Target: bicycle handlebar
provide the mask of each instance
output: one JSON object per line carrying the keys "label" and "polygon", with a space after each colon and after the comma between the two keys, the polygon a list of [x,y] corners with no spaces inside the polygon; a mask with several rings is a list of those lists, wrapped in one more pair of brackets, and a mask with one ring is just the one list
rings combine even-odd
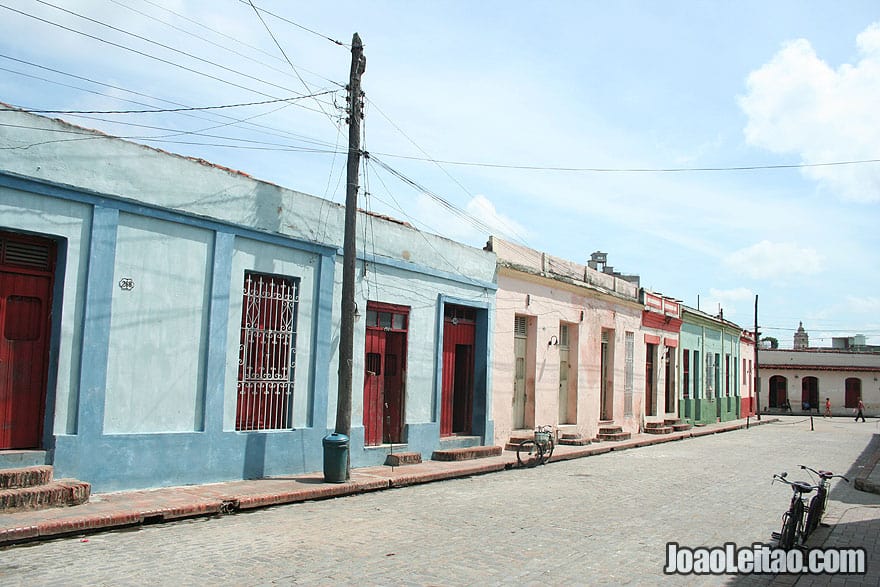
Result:
{"label": "bicycle handlebar", "polygon": [[820,486],[816,485],[812,485],[802,481],[790,481],[786,479],[786,472],[781,474],[774,474],[773,479],[778,480],[793,487],[793,491],[799,491],[803,493],[809,493],[820,488]]}
{"label": "bicycle handlebar", "polygon": [[804,465],[800,465],[800,469],[809,471],[817,475],[822,479],[829,480],[827,479],[838,478],[842,479],[849,484],[849,480],[843,475],[833,475],[830,471],[826,471],[822,470],[818,471],[809,467]]}

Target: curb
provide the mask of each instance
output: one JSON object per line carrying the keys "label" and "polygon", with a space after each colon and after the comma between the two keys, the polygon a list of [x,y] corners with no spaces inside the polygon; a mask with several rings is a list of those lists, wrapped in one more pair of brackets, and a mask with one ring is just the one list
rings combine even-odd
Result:
{"label": "curb", "polygon": [[857,462],[855,465],[864,469],[854,481],[853,485],[856,490],[872,493],[880,494],[880,485],[871,480],[870,478],[880,462],[880,435],[875,434],[869,444],[868,454]]}

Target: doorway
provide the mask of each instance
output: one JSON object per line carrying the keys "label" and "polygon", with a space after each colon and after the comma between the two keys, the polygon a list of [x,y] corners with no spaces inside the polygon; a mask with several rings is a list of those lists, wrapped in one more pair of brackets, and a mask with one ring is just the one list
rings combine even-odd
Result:
{"label": "doorway", "polygon": [[562,323],[559,328],[559,369],[558,420],[559,424],[573,424],[577,422],[577,353],[571,354],[571,347],[577,348],[576,329],[573,325]]}
{"label": "doorway", "polygon": [[368,302],[366,322],[364,393],[364,445],[371,446],[403,442],[405,406],[405,379],[409,307]]}
{"label": "doorway", "polygon": [[441,421],[440,431],[441,436],[462,435],[470,434],[472,430],[474,387],[474,350],[476,338],[476,309],[464,306],[445,305],[444,318],[442,366]]}
{"label": "doorway", "polygon": [[0,232],[0,450],[40,448],[42,441],[48,371],[50,327],[56,248],[55,242],[46,239]]}

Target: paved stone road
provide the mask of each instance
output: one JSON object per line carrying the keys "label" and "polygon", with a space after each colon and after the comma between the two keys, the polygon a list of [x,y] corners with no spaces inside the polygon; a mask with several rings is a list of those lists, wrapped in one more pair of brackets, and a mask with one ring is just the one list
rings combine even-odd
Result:
{"label": "paved stone road", "polygon": [[[693,546],[766,542],[771,531],[777,530],[790,493],[786,486],[770,484],[772,473],[786,470],[796,479],[798,463],[854,474],[851,467],[878,428],[876,421],[857,425],[848,419],[816,420],[816,432],[809,431],[809,421],[794,417],[777,424],[558,463],[531,470],[517,470],[319,502],[310,502],[212,519],[202,519],[9,548],[0,550],[0,583],[4,585],[193,585],[406,584],[429,585],[497,584],[655,584],[661,581],[709,586],[724,581],[752,586],[771,582],[770,578],[665,577],[662,572],[667,541]],[[864,504],[880,505],[880,497],[840,486],[832,492],[828,510],[831,516],[868,511]],[[880,581],[879,559],[864,580],[873,585]]]}

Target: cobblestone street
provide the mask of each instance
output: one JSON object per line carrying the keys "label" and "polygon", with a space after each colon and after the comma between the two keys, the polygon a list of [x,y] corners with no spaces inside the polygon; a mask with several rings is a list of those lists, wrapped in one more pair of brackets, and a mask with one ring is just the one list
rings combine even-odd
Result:
{"label": "cobblestone street", "polygon": [[[772,474],[786,469],[794,480],[803,477],[797,467],[801,463],[855,476],[854,464],[879,428],[876,420],[857,424],[849,418],[815,421],[816,430],[811,432],[809,419],[789,417],[776,424],[552,464],[532,470],[515,470],[317,502],[310,502],[209,519],[200,519],[6,548],[0,552],[0,582],[4,585],[126,585],[407,584],[430,585],[502,584],[655,584],[663,580],[679,584],[718,584],[721,578],[735,584],[768,584],[773,578],[664,577],[665,543],[675,541],[685,546],[719,546],[730,541],[742,546],[769,541],[770,532],[778,530],[791,493],[785,485],[771,485]],[[876,525],[872,538],[866,528],[880,516],[880,495],[858,492],[840,481],[830,495],[828,518],[859,523],[862,537],[876,553]],[[880,561],[869,558],[869,577],[856,578],[876,585]]]}

